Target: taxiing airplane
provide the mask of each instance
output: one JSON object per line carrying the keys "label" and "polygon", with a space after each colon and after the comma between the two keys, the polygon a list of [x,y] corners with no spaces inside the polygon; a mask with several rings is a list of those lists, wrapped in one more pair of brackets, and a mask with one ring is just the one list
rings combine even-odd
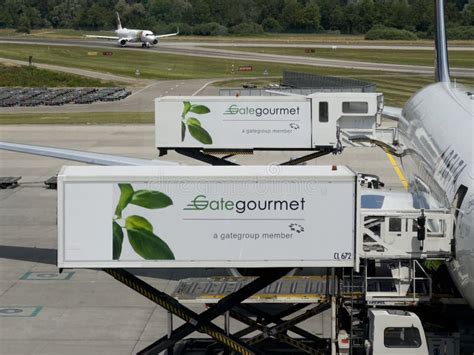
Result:
{"label": "taxiing airplane", "polygon": [[[474,166],[474,103],[473,90],[450,81],[448,55],[445,28],[443,0],[436,0],[436,64],[435,73],[436,83],[427,86],[413,95],[402,109],[388,107],[384,109],[384,113],[398,121],[399,143],[396,148],[401,158],[403,169],[409,183],[408,196],[414,208],[433,209],[446,208],[455,210],[455,244],[453,248],[454,256],[449,265],[452,278],[458,289],[470,306],[474,308]],[[72,160],[101,165],[151,165],[170,164],[169,162],[138,159],[64,149],[0,142],[0,149]],[[375,190],[378,194],[391,200],[391,207],[397,198],[390,191],[384,196],[383,190]],[[401,193],[399,197],[400,209],[405,208],[407,199]],[[124,34],[124,45],[128,40]],[[373,189],[370,194],[375,194]]]}
{"label": "taxiing airplane", "polygon": [[175,36],[179,34],[179,29],[174,33],[165,34],[161,35],[156,35],[151,31],[147,30],[143,30],[122,28],[120,18],[117,12],[117,28],[115,32],[118,36],[111,36],[89,35],[85,36],[89,38],[94,38],[110,40],[116,40],[120,46],[125,47],[129,42],[136,43],[141,43],[142,48],[148,48],[152,45],[158,44],[160,38]]}

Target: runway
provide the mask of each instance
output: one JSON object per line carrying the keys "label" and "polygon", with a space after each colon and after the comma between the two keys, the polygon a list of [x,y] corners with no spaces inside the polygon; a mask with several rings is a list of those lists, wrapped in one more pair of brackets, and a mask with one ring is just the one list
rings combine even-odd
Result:
{"label": "runway", "polygon": [[[132,44],[126,47],[118,47],[115,41],[77,40],[69,40],[59,39],[54,41],[42,39],[37,39],[33,40],[29,39],[24,40],[7,38],[1,38],[0,43],[7,43],[34,44],[54,46],[78,46],[94,48],[115,48],[115,50],[142,50],[157,51],[161,53],[165,53],[178,54],[192,56],[227,59],[234,59],[291,64],[296,64],[320,67],[340,68],[349,69],[378,71],[400,73],[409,73],[421,75],[433,75],[433,68],[425,66],[372,63],[355,61],[319,58],[311,58],[296,56],[279,55],[259,53],[249,53],[211,48],[204,48],[193,45],[183,45],[177,42],[164,42],[148,49],[143,49]],[[474,78],[474,69],[460,68],[451,68],[450,70],[453,76]],[[225,45],[223,42],[218,45]]]}

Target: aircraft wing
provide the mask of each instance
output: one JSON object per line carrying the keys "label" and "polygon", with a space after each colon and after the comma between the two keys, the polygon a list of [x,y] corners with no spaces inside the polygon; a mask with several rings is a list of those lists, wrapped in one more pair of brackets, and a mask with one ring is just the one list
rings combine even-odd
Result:
{"label": "aircraft wing", "polygon": [[397,107],[385,106],[382,113],[383,116],[399,121],[402,117],[402,109]]}
{"label": "aircraft wing", "polygon": [[119,40],[120,38],[121,37],[113,36],[109,36],[93,35],[86,35],[87,38],[105,39],[108,40]]}
{"label": "aircraft wing", "polygon": [[176,31],[178,32],[166,34],[160,35],[155,35],[156,38],[163,38],[168,37],[175,36],[179,34],[179,29]]}
{"label": "aircraft wing", "polygon": [[98,153],[51,147],[38,146],[4,142],[0,142],[0,150],[10,151],[56,158],[81,162],[97,165],[123,165],[127,166],[148,165],[178,165],[178,163],[159,160],[152,160],[119,156]]}

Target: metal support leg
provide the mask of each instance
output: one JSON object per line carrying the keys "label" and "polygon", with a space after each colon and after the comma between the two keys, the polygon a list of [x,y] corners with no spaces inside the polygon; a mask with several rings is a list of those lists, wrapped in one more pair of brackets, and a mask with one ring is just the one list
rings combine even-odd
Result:
{"label": "metal support leg", "polygon": [[[172,337],[171,336],[173,329],[173,314],[169,311],[167,312],[168,322],[168,337]],[[169,347],[167,350],[167,355],[173,355],[174,350],[173,347]]]}
{"label": "metal support leg", "polygon": [[293,318],[289,320],[283,321],[282,323],[270,328],[268,334],[261,334],[254,337],[247,342],[250,344],[255,344],[263,340],[271,335],[279,333],[287,330],[291,327],[310,318],[315,315],[324,311],[330,308],[330,303],[326,302],[318,305],[300,315]]}
{"label": "metal support leg", "polygon": [[201,151],[197,149],[189,149],[177,148],[179,149],[175,149],[176,153],[204,162],[208,164],[215,165],[230,165],[234,166],[239,164],[228,161],[222,158],[220,158],[204,153]]}
{"label": "metal support leg", "polygon": [[282,165],[297,165],[302,163],[328,154],[331,153],[331,150],[323,150],[321,151],[320,151],[303,156],[296,159],[290,160],[286,162],[279,164]]}
{"label": "metal support leg", "polygon": [[[297,332],[300,328],[294,327],[296,326],[291,326],[287,329],[282,329],[277,332],[273,331],[275,327],[269,327],[264,325],[260,322],[254,320],[239,313],[235,311],[231,311],[231,316],[241,322],[248,325],[252,331],[256,330],[260,331],[262,336],[261,341],[262,341],[270,337],[273,337],[281,342],[286,343],[309,354],[320,355],[324,353],[303,342],[299,339],[295,339],[287,335],[286,332],[288,330],[293,331],[294,328]],[[286,321],[280,320],[280,324],[282,324]],[[312,334],[308,333],[309,337],[314,337]],[[321,339],[317,339],[318,343],[321,343]],[[323,345],[326,345],[325,341]]]}
{"label": "metal support leg", "polygon": [[[168,343],[172,342],[173,344],[177,341],[182,339],[196,330],[205,332],[218,341],[229,347],[233,350],[245,354],[256,354],[261,352],[245,343],[240,340],[232,336],[227,337],[223,331],[210,323],[214,319],[225,312],[243,301],[288,273],[288,269],[276,269],[273,273],[259,277],[242,288],[235,292],[225,297],[216,304],[204,312],[198,315],[197,314],[185,324],[176,329],[173,333],[170,339],[163,337],[137,354],[141,355],[156,354],[166,348]],[[211,325],[217,329],[221,330],[221,334],[215,336],[212,332],[207,332],[204,328]],[[226,338],[233,340],[234,344],[226,340]]]}
{"label": "metal support leg", "polygon": [[103,269],[108,273],[119,281],[123,283],[179,317],[186,321],[187,323],[179,327],[170,334],[163,337],[138,353],[141,354],[157,354],[172,346],[178,341],[182,339],[196,330],[207,334],[219,342],[236,352],[247,355],[260,354],[260,351],[237,338],[231,335],[226,335],[225,331],[213,324],[211,321],[222,314],[285,275],[289,269],[277,269],[267,275],[259,277],[237,291],[225,297],[214,306],[200,314],[194,312],[188,308],[182,305],[172,297],[156,289],[133,275],[122,269]]}
{"label": "metal support leg", "polygon": [[337,330],[337,326],[336,321],[337,323],[336,312],[336,300],[335,296],[331,296],[331,355],[336,355],[336,350],[337,336],[336,332]]}
{"label": "metal support leg", "polygon": [[[268,313],[263,311],[256,307],[252,306],[248,304],[242,304],[238,306],[236,310],[242,309],[246,312],[257,316],[257,323],[263,326],[266,326],[271,323],[278,325],[284,322],[283,318],[295,313],[309,305],[305,303],[297,303],[297,304],[285,310],[274,315]],[[320,344],[325,343],[325,341],[310,333],[305,330],[300,328],[296,326],[291,326],[288,330],[303,337],[304,338],[310,340],[316,344]],[[253,332],[256,329],[250,326],[249,328],[243,329],[234,335],[240,338],[243,336]]]}

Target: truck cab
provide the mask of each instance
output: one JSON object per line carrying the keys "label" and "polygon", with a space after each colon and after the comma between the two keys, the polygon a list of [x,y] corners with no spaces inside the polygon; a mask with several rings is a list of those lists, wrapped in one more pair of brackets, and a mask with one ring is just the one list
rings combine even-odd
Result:
{"label": "truck cab", "polygon": [[429,355],[427,342],[423,327],[420,320],[417,315],[411,312],[401,310],[383,309],[368,309],[369,331],[369,336],[365,343],[366,353],[372,355]]}

